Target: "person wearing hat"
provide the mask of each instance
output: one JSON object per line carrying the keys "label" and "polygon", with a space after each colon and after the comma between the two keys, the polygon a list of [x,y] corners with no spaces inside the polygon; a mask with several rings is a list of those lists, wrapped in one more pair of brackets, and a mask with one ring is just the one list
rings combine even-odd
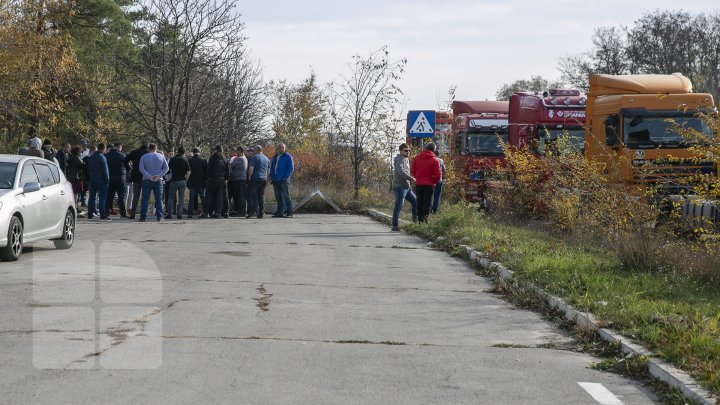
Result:
{"label": "person wearing hat", "polygon": [[35,137],[28,140],[28,146],[25,151],[21,151],[23,155],[34,156],[43,158],[44,155],[41,149],[42,146],[40,138]]}

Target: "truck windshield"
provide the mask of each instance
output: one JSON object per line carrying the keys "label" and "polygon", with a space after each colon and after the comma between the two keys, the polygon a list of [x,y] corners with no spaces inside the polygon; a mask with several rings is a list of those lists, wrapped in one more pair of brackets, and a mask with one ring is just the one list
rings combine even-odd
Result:
{"label": "truck windshield", "polygon": [[507,143],[508,141],[508,134],[506,133],[501,134],[491,133],[467,133],[467,151],[472,154],[502,156],[504,153],[502,149],[502,145],[500,141]]}
{"label": "truck windshield", "polygon": [[635,116],[623,116],[624,142],[628,148],[687,148],[692,142],[682,136],[677,130],[677,125],[690,129],[694,129],[698,132],[707,136],[712,136],[712,131],[703,120],[697,117],[688,116],[656,115],[646,116],[639,115]]}
{"label": "truck windshield", "polygon": [[[548,129],[546,128],[538,130],[539,137],[537,149],[539,154],[544,155],[549,147],[558,147],[562,152],[579,153],[583,153],[585,141],[585,131],[583,128],[563,129]],[[558,141],[558,138],[565,139],[567,141]]]}

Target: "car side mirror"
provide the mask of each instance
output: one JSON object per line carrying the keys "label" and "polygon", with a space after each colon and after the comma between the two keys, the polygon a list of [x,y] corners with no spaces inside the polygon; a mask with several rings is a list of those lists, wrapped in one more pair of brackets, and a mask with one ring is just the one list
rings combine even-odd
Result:
{"label": "car side mirror", "polygon": [[29,182],[23,185],[23,193],[30,193],[38,191],[42,188],[41,187],[40,183],[36,182]]}

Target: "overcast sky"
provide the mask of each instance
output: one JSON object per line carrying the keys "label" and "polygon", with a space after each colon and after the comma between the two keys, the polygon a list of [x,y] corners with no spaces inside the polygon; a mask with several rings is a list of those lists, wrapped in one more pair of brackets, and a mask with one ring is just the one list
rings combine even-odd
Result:
{"label": "overcast sky", "polygon": [[626,0],[510,0],[498,1],[468,0],[366,0],[362,1],[332,0],[239,0],[238,9],[246,26],[247,44],[253,58],[261,63],[265,80],[285,79],[298,84],[314,70],[321,82],[334,81],[339,75],[348,71],[348,63],[354,54],[366,55],[384,45],[388,45],[391,59],[408,58],[407,70],[400,85],[405,94],[408,109],[436,109],[446,97],[450,85],[457,85],[456,100],[494,99],[495,93],[503,84],[537,75],[550,79],[559,79],[558,63],[559,57],[590,50],[593,28],[603,26],[630,26],[645,13],[657,10],[683,10],[693,13],[717,13],[720,7],[718,0],[648,1]]}

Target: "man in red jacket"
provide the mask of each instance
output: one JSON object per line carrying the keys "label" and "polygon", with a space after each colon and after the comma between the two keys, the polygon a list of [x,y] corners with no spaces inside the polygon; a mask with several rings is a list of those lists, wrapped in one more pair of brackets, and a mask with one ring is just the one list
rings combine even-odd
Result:
{"label": "man in red jacket", "polygon": [[442,178],[440,163],[434,153],[436,146],[433,142],[429,142],[421,153],[417,155],[411,164],[410,170],[412,175],[416,178],[416,186],[418,218],[419,222],[426,222],[430,211],[434,191],[434,187]]}

